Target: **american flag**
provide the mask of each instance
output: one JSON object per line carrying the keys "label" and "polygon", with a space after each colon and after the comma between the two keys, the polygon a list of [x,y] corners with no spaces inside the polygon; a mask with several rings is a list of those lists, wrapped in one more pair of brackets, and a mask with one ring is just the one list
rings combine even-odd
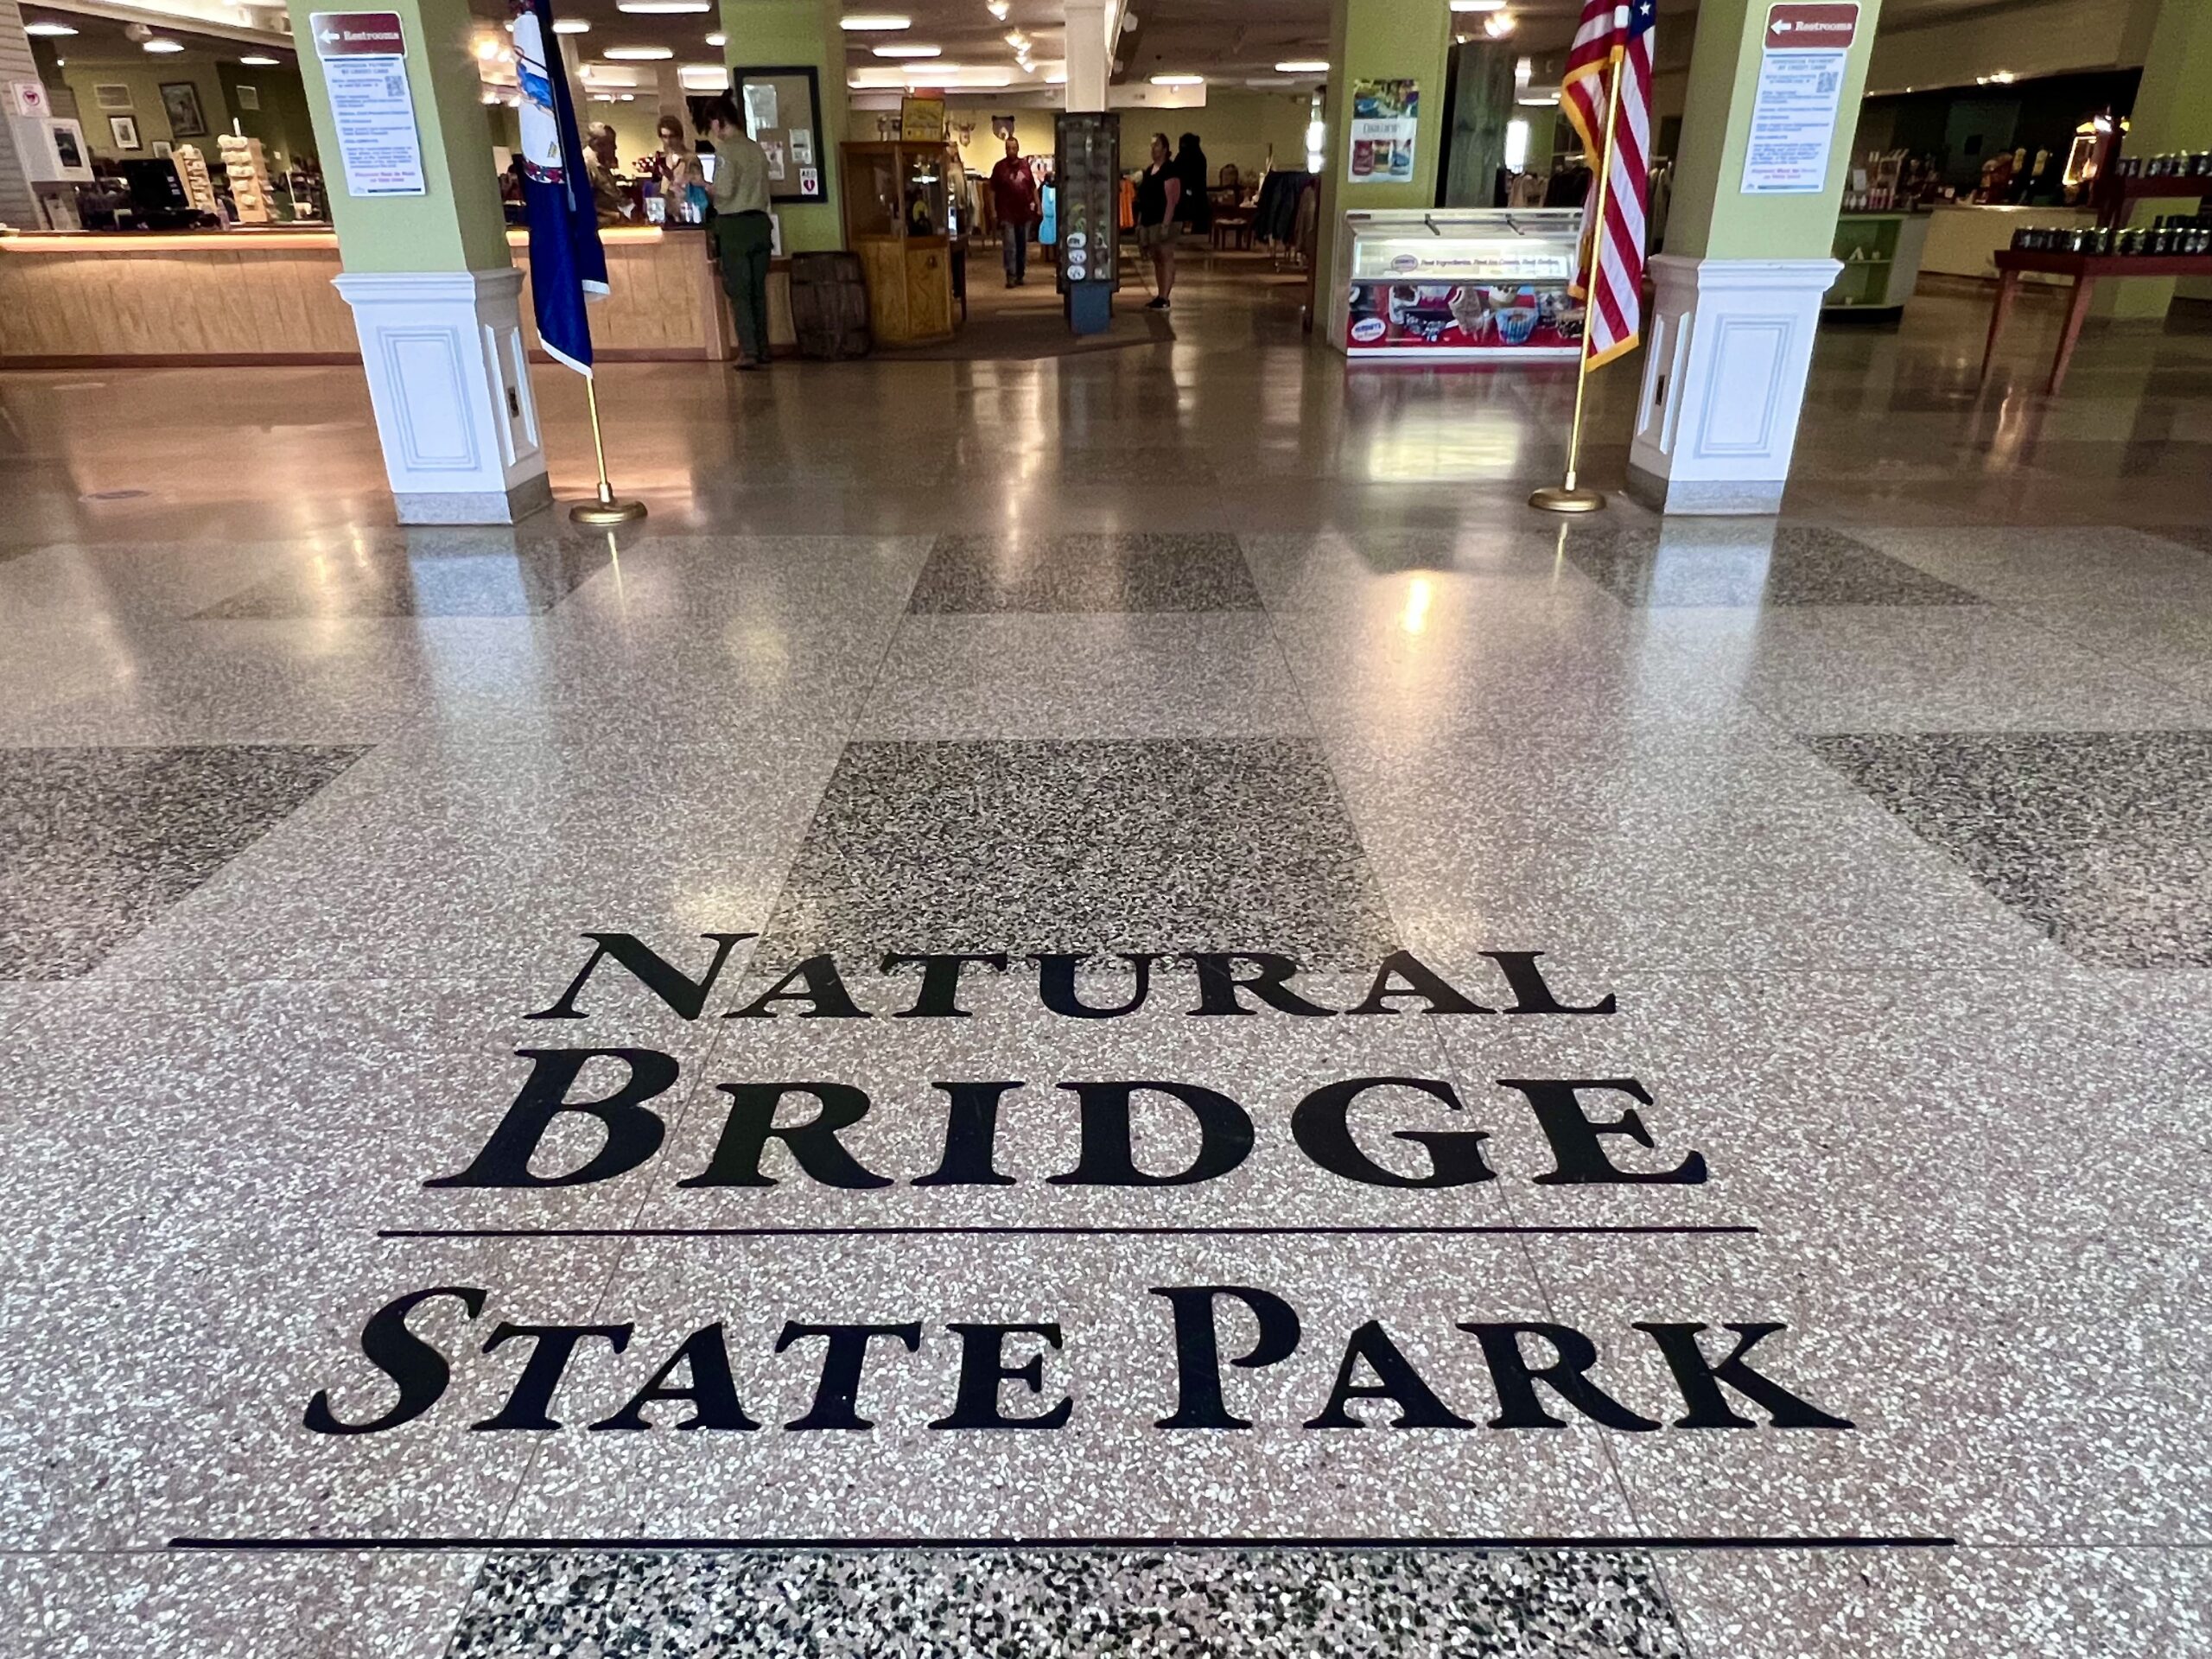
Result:
{"label": "american flag", "polygon": [[[1583,264],[1573,291],[1588,301],[1585,341],[1591,367],[1598,366],[1632,349],[1638,343],[1648,194],[1655,0],[1586,0],[1570,51],[1560,102],[1595,168],[1603,154],[1611,75],[1623,74],[1602,226],[1585,232]],[[1592,273],[1590,249],[1599,250]]]}

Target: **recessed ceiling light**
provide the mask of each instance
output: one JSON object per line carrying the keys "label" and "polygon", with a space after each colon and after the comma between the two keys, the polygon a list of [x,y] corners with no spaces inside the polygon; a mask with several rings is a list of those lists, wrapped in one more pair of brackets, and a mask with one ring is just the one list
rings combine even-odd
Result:
{"label": "recessed ceiling light", "polygon": [[1332,67],[1328,60],[1293,60],[1276,63],[1274,67],[1278,73],[1290,74],[1325,73]]}
{"label": "recessed ceiling light", "polygon": [[1205,78],[1202,75],[1192,73],[1167,73],[1150,76],[1150,84],[1165,87],[1185,87],[1205,85]]}
{"label": "recessed ceiling light", "polygon": [[987,9],[995,20],[1003,22],[1009,14],[1010,7],[1007,0],[987,0]]}
{"label": "recessed ceiling light", "polygon": [[660,46],[626,46],[605,48],[601,54],[606,60],[619,61],[642,61],[667,60],[674,57],[672,48]]}
{"label": "recessed ceiling light", "polygon": [[939,46],[914,43],[895,43],[872,48],[872,54],[877,57],[889,59],[932,59],[941,56],[943,48]]}
{"label": "recessed ceiling light", "polygon": [[177,41],[163,38],[155,38],[143,42],[143,49],[149,53],[161,54],[179,54],[185,50],[184,45]]}
{"label": "recessed ceiling light", "polygon": [[259,67],[281,67],[281,60],[275,58],[264,55],[249,55],[241,57],[238,61],[242,66]]}
{"label": "recessed ceiling light", "polygon": [[639,15],[671,15],[702,14],[712,10],[711,0],[617,0],[617,10],[626,14]]}
{"label": "recessed ceiling light", "polygon": [[1496,12],[1504,9],[1507,0],[1450,0],[1449,10],[1462,13],[1478,13]]}
{"label": "recessed ceiling light", "polygon": [[721,48],[727,45],[727,34],[721,31],[715,31],[705,35],[705,43],[713,48]]}
{"label": "recessed ceiling light", "polygon": [[556,35],[577,35],[590,32],[591,25],[588,21],[578,19],[560,19],[552,25]]}
{"label": "recessed ceiling light", "polygon": [[896,14],[855,14],[841,18],[841,29],[851,32],[890,32],[906,29],[912,26],[911,16]]}
{"label": "recessed ceiling light", "polygon": [[23,24],[23,31],[28,36],[60,37],[75,35],[79,31],[71,26],[57,22],[41,21]]}
{"label": "recessed ceiling light", "polygon": [[1484,23],[1484,33],[1495,40],[1513,35],[1517,26],[1517,19],[1510,11],[1499,10],[1488,16]]}

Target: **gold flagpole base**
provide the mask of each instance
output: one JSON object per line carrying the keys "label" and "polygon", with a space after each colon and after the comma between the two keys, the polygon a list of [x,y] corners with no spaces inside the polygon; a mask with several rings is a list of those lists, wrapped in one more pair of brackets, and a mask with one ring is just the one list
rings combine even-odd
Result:
{"label": "gold flagpole base", "polygon": [[572,522],[588,525],[611,526],[635,521],[647,516],[647,507],[641,500],[613,499],[610,492],[595,501],[579,504],[569,510]]}
{"label": "gold flagpole base", "polygon": [[1582,514],[1605,509],[1608,499],[1604,493],[1591,488],[1547,486],[1535,490],[1529,498],[1529,505],[1535,510],[1562,514]]}

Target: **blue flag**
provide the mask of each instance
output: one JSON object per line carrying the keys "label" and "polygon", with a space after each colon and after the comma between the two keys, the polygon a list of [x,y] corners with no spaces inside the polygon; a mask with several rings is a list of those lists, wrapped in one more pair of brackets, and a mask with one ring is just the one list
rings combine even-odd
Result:
{"label": "blue flag", "polygon": [[608,291],[607,271],[565,65],[554,28],[550,0],[518,0],[512,39],[521,99],[518,111],[534,310],[541,344],[554,359],[588,377],[593,372],[593,350],[584,308],[588,298],[604,297]]}

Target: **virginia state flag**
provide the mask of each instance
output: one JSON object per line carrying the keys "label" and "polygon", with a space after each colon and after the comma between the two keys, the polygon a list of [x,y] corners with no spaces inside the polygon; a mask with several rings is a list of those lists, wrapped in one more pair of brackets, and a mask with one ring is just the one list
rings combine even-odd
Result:
{"label": "virginia state flag", "polygon": [[593,374],[593,351],[584,305],[608,293],[607,273],[566,70],[555,34],[550,0],[518,0],[512,39],[520,92],[518,111],[534,309],[541,343],[552,358],[587,376]]}

